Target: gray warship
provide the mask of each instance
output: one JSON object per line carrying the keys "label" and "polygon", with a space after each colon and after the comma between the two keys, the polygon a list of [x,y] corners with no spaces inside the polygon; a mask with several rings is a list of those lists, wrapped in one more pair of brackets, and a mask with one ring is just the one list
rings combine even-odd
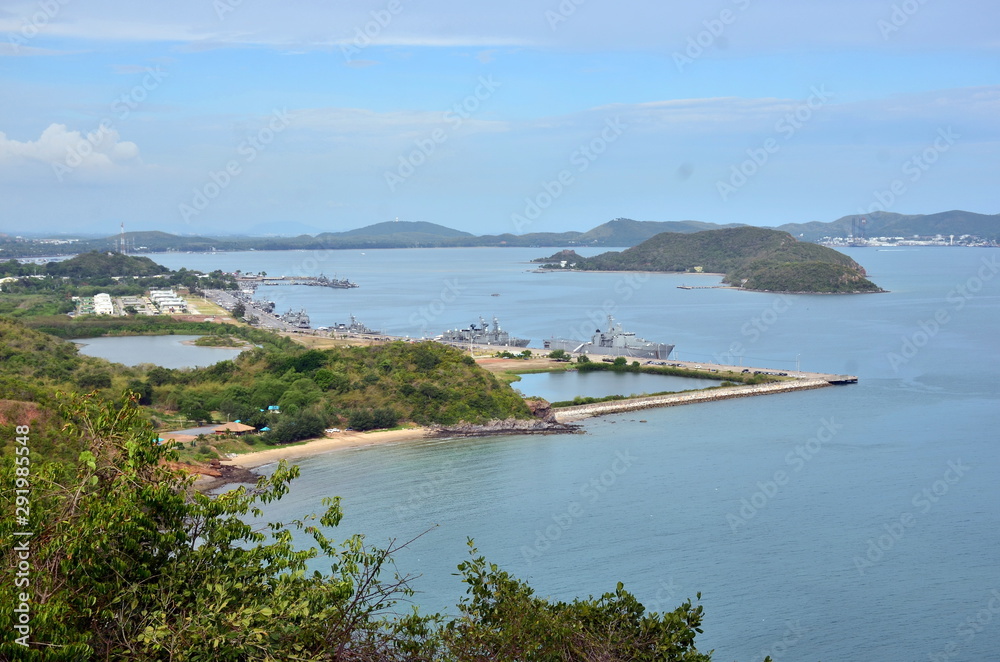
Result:
{"label": "gray warship", "polygon": [[674,348],[673,344],[657,343],[636,337],[634,332],[624,331],[621,325],[615,321],[612,316],[608,315],[608,328],[604,331],[597,329],[591,339],[587,341],[568,339],[550,339],[544,341],[544,348],[550,350],[561,349],[568,352],[596,354],[662,360],[667,359]]}
{"label": "gray warship", "polygon": [[351,315],[349,324],[342,323],[338,323],[329,328],[331,332],[358,334],[368,335],[372,334],[379,335],[381,332],[369,328]]}
{"label": "gray warship", "polygon": [[526,347],[531,339],[517,338],[512,336],[500,327],[498,320],[494,315],[492,322],[492,327],[480,316],[478,326],[474,323],[467,328],[445,331],[439,339],[444,342],[468,344],[468,343],[499,346]]}
{"label": "gray warship", "polygon": [[310,319],[303,308],[296,312],[291,310],[280,316],[280,320],[292,326],[303,329],[307,329],[310,328]]}

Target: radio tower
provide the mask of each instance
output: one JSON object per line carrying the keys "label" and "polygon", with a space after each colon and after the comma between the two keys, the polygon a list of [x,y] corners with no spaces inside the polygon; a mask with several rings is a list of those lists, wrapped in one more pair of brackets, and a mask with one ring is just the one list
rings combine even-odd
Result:
{"label": "radio tower", "polygon": [[122,220],[121,224],[120,241],[120,253],[123,255],[127,254],[127,246],[124,228],[124,224]]}

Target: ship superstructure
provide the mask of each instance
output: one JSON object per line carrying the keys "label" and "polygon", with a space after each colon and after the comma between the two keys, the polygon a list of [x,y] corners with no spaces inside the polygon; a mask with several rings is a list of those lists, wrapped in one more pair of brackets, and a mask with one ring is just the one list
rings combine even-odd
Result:
{"label": "ship superstructure", "polygon": [[608,315],[608,326],[606,330],[597,329],[590,340],[559,339],[553,338],[544,341],[544,348],[550,350],[561,349],[568,352],[664,360],[668,358],[675,345],[649,341],[637,337],[634,332],[626,331],[616,322],[612,316]]}
{"label": "ship superstructure", "polygon": [[479,317],[479,324],[470,324],[468,328],[445,331],[440,338],[443,342],[467,344],[476,344],[500,346],[526,347],[531,339],[517,338],[512,336],[506,331],[501,328],[498,320],[495,315],[492,319],[492,327],[487,323],[483,317]]}

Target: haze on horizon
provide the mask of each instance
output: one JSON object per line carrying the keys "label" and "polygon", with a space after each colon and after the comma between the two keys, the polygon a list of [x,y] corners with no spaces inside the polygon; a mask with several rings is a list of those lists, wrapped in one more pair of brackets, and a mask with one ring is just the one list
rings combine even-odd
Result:
{"label": "haze on horizon", "polygon": [[387,220],[427,221],[478,234],[587,230],[614,217],[767,225],[832,219],[870,209],[922,214],[954,209],[994,214],[1000,108],[998,5],[984,0],[847,0],[804,3],[720,0],[711,3],[601,2],[594,0],[522,0],[482,5],[446,0],[377,0],[345,4],[303,0],[291,6],[247,0],[181,0],[156,6],[119,0],[19,0],[0,7],[0,195],[3,201],[0,232],[79,232],[114,234],[122,221],[129,230],[155,229],[185,234],[343,231]]}

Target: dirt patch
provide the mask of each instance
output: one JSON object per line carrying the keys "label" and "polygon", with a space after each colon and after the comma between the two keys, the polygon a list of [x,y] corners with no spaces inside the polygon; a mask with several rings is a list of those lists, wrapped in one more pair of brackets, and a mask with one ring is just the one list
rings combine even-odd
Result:
{"label": "dirt patch", "polygon": [[21,401],[0,399],[0,425],[6,425],[10,424],[19,425],[36,425],[46,417],[46,412],[39,407],[36,403],[28,401]]}

